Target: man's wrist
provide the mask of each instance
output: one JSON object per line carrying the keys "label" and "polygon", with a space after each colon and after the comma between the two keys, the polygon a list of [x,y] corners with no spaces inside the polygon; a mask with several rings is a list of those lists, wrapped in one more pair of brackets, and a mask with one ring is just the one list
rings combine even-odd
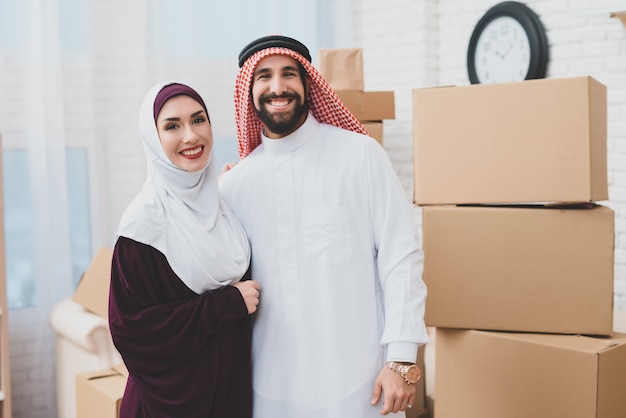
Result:
{"label": "man's wrist", "polygon": [[390,361],[386,363],[386,367],[390,369],[402,377],[407,384],[414,384],[419,380],[421,376],[421,372],[419,368],[414,363],[410,362],[398,362]]}

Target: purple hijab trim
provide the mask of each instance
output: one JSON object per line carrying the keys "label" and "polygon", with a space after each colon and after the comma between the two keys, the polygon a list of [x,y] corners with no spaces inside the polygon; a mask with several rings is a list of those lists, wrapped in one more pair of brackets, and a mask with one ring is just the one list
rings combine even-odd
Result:
{"label": "purple hijab trim", "polygon": [[161,89],[154,100],[153,115],[156,122],[159,113],[166,101],[175,96],[182,95],[186,95],[192,98],[201,104],[208,118],[208,112],[205,104],[202,98],[195,90],[188,86],[177,83],[166,85]]}

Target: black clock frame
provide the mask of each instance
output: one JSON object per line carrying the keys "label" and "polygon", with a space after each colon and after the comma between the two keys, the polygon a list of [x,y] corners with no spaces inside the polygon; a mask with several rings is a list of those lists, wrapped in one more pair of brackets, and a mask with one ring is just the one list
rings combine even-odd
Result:
{"label": "black clock frame", "polygon": [[477,75],[475,65],[475,54],[479,38],[486,26],[493,20],[499,17],[510,17],[518,21],[525,31],[528,37],[530,44],[530,62],[528,72],[524,80],[544,78],[546,74],[549,59],[548,46],[548,41],[545,29],[537,14],[531,9],[523,3],[512,1],[504,1],[488,9],[476,25],[470,39],[467,55],[467,65],[468,73],[471,84],[481,84]]}

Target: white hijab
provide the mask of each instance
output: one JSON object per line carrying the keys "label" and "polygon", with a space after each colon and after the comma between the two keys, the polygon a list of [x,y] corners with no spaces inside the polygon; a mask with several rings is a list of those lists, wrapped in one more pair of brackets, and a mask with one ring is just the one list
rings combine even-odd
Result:
{"label": "white hijab", "polygon": [[139,132],[147,159],[147,178],[141,190],[123,214],[117,234],[154,247],[165,255],[172,269],[189,288],[198,294],[236,282],[246,273],[250,261],[250,250],[247,238],[240,224],[219,194],[212,149],[206,167],[196,172],[189,172],[175,166],[166,155],[161,145],[153,113],[154,101],[161,89],[176,81],[170,81],[157,84],[149,90],[141,106],[139,118]]}

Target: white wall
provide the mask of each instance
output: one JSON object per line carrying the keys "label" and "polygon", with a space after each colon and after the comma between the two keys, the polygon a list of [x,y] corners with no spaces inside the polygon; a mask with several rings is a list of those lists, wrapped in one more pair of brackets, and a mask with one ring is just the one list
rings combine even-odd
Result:
{"label": "white wall", "polygon": [[[67,61],[66,90],[75,92],[67,101],[67,126],[74,126],[69,135],[93,135],[96,157],[93,161],[96,217],[95,245],[110,245],[121,213],[142,183],[145,173],[143,152],[136,134],[136,116],[143,94],[151,84],[162,78],[176,78],[191,82],[209,99],[207,103],[218,140],[234,138],[232,95],[236,66],[236,50],[231,59],[210,62],[186,61],[151,64],[145,2],[92,1],[96,37],[91,41],[99,52],[89,61],[77,59]],[[468,84],[465,65],[467,45],[474,25],[485,11],[498,2],[485,0],[353,0],[354,44],[341,46],[363,48],[366,90],[394,90],[396,97],[396,119],[385,122],[385,146],[405,186],[408,197],[412,192],[412,89],[445,84]],[[525,2],[538,13],[547,29],[551,48],[551,59],[548,70],[548,77],[591,75],[608,86],[610,201],[606,203],[616,211],[615,306],[626,311],[626,29],[618,19],[609,18],[609,12],[626,9],[624,1],[598,0],[591,2],[560,0],[532,0]],[[34,393],[31,382],[39,380],[53,381],[48,371],[39,368],[38,355],[52,355],[52,350],[32,346],[30,335],[41,331],[42,324],[34,324],[14,312],[10,317],[14,418],[49,418],[54,416],[53,394]],[[20,61],[6,57],[0,59],[0,93],[11,98],[11,84],[19,82]],[[0,125],[5,136],[18,135],[24,120],[13,112],[10,101],[0,100]],[[80,89],[90,89],[96,100],[92,105],[80,102]],[[83,115],[94,121],[93,127],[71,125]],[[232,31],[239,31],[237,23],[233,22]]]}

